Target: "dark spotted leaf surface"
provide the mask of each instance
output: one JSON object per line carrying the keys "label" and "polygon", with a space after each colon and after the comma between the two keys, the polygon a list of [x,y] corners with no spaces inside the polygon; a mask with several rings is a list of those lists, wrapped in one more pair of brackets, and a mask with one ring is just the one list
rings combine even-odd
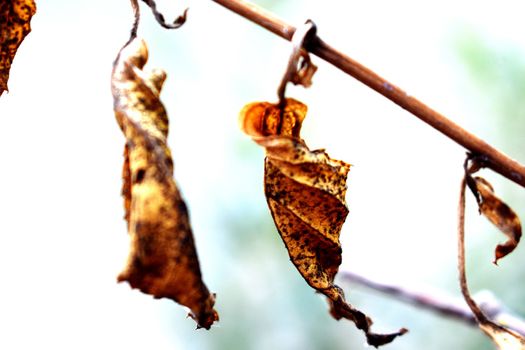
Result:
{"label": "dark spotted leaf surface", "polygon": [[295,99],[287,99],[283,110],[278,105],[265,102],[258,102],[246,105],[240,114],[240,128],[266,149],[265,170],[265,193],[273,219],[287,249],[291,260],[302,276],[311,287],[328,297],[333,317],[337,319],[345,318],[352,321],[366,333],[368,343],[376,347],[390,342],[397,336],[407,331],[403,329],[391,334],[381,334],[371,333],[372,320],[346,302],[343,291],[334,282],[342,257],[342,252],[339,238],[342,226],[348,214],[345,198],[346,192],[346,180],[350,165],[338,160],[331,159],[324,150],[310,150],[300,136],[301,125],[306,115],[307,106]]}
{"label": "dark spotted leaf surface", "polygon": [[168,131],[168,118],[164,107],[159,98],[160,91],[166,76],[163,71],[157,70],[146,72],[142,70],[147,60],[148,53],[145,43],[141,40],[135,39],[132,43],[122,50],[115,64],[112,79],[112,89],[116,119],[126,138],[125,157],[123,172],[123,191],[126,218],[131,242],[129,257],[125,268],[118,277],[118,281],[128,281],[131,286],[157,298],[169,298],[191,309],[190,316],[195,319],[199,327],[209,328],[219,318],[213,307],[215,299],[202,281],[200,268],[186,206],[173,178],[173,164],[170,150],[166,144]]}
{"label": "dark spotted leaf surface", "polygon": [[30,21],[36,10],[36,6],[34,0],[0,0],[0,97],[8,88],[7,83],[12,62],[19,47],[26,36],[31,30],[30,25]]}

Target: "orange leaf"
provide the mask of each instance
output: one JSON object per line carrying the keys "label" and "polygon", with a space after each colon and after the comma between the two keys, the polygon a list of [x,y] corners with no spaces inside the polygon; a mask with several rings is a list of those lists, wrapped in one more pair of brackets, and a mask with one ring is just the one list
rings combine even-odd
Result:
{"label": "orange leaf", "polygon": [[219,318],[213,307],[216,297],[210,293],[202,280],[187,209],[173,178],[173,164],[170,150],[166,144],[168,131],[168,118],[164,107],[159,98],[160,91],[166,76],[164,72],[157,70],[146,72],[142,70],[147,60],[147,48],[143,41],[135,39],[132,43],[122,50],[115,63],[112,79],[112,88],[116,118],[126,138],[125,158],[123,172],[123,193],[131,245],[128,261],[125,268],[118,277],[118,281],[128,281],[132,288],[136,288],[157,298],[169,298],[189,308],[199,327],[209,328]]}
{"label": "orange leaf", "polygon": [[295,99],[287,99],[282,109],[278,105],[265,102],[258,102],[247,105],[241,112],[240,121],[241,129],[266,149],[265,170],[265,193],[273,219],[287,249],[291,260],[302,276],[310,286],[328,297],[333,317],[337,319],[344,318],[351,320],[366,333],[368,343],[376,347],[390,342],[396,337],[406,332],[405,328],[393,334],[377,334],[370,331],[372,321],[363,313],[346,302],[343,291],[333,283],[342,259],[342,252],[339,240],[340,232],[348,212],[345,200],[346,190],[346,180],[350,165],[338,160],[331,159],[324,150],[310,150],[300,137],[301,125],[308,107]]}
{"label": "orange leaf", "polygon": [[0,97],[8,88],[7,83],[12,62],[18,48],[25,37],[31,30],[30,25],[30,21],[36,10],[36,6],[34,0],[0,0],[0,89]]}

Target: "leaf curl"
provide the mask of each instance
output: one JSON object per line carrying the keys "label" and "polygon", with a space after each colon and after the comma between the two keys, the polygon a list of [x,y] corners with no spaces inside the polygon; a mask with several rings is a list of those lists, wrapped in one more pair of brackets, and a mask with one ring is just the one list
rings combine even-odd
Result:
{"label": "leaf curl", "polygon": [[131,244],[127,265],[118,277],[118,281],[127,281],[132,288],[136,288],[157,298],[169,298],[191,309],[190,316],[195,319],[199,327],[208,329],[218,318],[218,314],[213,308],[215,296],[209,292],[202,279],[187,208],[173,178],[173,164],[170,150],[167,145],[168,125],[168,117],[165,109],[159,98],[160,91],[166,76],[162,70],[142,71],[148,57],[146,45],[142,40],[135,39],[121,51],[115,63],[112,78],[112,89],[116,119],[126,138],[125,157],[123,171],[123,190],[125,212]]}
{"label": "leaf curl", "polygon": [[313,64],[307,51],[306,52],[303,48],[300,52],[301,59],[298,65],[298,69],[292,75],[290,81],[295,85],[301,85],[307,88],[312,85],[312,79],[317,70],[317,66]]}
{"label": "leaf curl", "polygon": [[36,6],[34,0],[0,0],[0,97],[4,91],[8,91],[8,83],[10,68],[16,53],[20,45],[26,36],[31,30],[30,25],[30,21],[36,10]]}
{"label": "leaf curl", "polygon": [[[470,174],[472,170],[477,168],[477,163],[468,170],[468,166],[469,157],[465,162],[465,175],[461,182],[458,210],[458,263],[459,279],[461,292],[467,304],[471,310],[477,322],[479,327],[487,336],[493,340],[499,350],[525,350],[525,338],[521,335],[510,329],[501,325],[497,324],[488,318],[483,311],[471,296],[467,282],[465,248],[465,189],[467,184],[471,190],[476,189],[478,184],[484,186],[492,187],[486,181],[472,178]],[[484,194],[474,192],[478,202],[482,199]]]}
{"label": "leaf curl", "polygon": [[371,332],[372,319],[346,302],[343,290],[333,283],[342,259],[342,251],[339,239],[342,226],[348,214],[345,198],[346,192],[346,178],[351,166],[343,161],[331,159],[324,150],[310,150],[300,136],[300,130],[307,111],[307,106],[295,99],[286,99],[283,107],[267,102],[257,102],[249,104],[241,111],[239,120],[241,129],[266,150],[265,169],[265,193],[272,217],[293,263],[307,283],[314,289],[328,297],[332,316],[337,319],[345,318],[354,322],[358,328],[365,332],[368,343],[376,347],[390,342],[398,336],[405,333],[406,329],[390,334],[379,334]]}
{"label": "leaf curl", "polygon": [[479,207],[480,212],[504,234],[508,237],[507,241],[501,244],[498,244],[495,250],[495,256],[494,263],[497,264],[498,260],[511,253],[517,246],[521,238],[522,232],[520,220],[516,213],[505,203],[494,194],[493,188],[488,181],[481,177],[474,177],[477,192],[480,198]]}
{"label": "leaf curl", "polygon": [[502,258],[513,252],[519,243],[522,233],[521,223],[519,218],[512,208],[495,195],[493,187],[487,180],[479,176],[474,177],[471,175],[479,169],[479,164],[474,163],[470,168],[466,168],[466,183],[471,191],[474,195],[478,204],[479,212],[484,216],[504,234],[507,236],[507,241],[501,244],[498,244],[495,250],[495,257],[493,262],[497,265],[497,262]]}

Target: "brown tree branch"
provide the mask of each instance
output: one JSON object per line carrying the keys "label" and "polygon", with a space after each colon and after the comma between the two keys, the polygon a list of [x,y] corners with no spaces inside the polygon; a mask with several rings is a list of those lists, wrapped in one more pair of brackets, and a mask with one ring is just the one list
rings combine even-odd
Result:
{"label": "brown tree branch", "polygon": [[[411,289],[404,287],[379,282],[350,271],[341,271],[337,276],[344,281],[363,286],[388,295],[410,304],[465,322],[473,326],[477,327],[477,323],[474,315],[463,299],[454,297],[442,292],[425,290],[427,291]],[[476,295],[479,306],[485,315],[498,324],[503,325],[525,336],[525,320],[522,319],[508,312],[506,307],[490,293],[480,293]]]}
{"label": "brown tree branch", "polygon": [[[327,44],[316,35],[304,45],[307,50],[335,66],[384,96],[436,129],[468,150],[473,154],[483,158],[483,165],[495,171],[525,188],[525,166],[510,158],[481,139],[467,131],[443,115],[432,109],[417,99],[409,95],[400,88],[384,79],[366,67]],[[262,8],[248,2],[240,0],[211,0],[216,3],[263,27],[286,40],[290,41],[296,29]]]}

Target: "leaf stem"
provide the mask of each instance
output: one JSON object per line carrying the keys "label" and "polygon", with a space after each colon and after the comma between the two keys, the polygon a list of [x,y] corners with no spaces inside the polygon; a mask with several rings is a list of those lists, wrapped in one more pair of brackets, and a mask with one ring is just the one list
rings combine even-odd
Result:
{"label": "leaf stem", "polygon": [[487,318],[480,308],[472,298],[468,286],[466,272],[465,245],[465,191],[467,184],[467,174],[466,172],[461,181],[458,209],[458,262],[459,280],[461,292],[465,300],[475,317],[478,323],[487,323]]}

